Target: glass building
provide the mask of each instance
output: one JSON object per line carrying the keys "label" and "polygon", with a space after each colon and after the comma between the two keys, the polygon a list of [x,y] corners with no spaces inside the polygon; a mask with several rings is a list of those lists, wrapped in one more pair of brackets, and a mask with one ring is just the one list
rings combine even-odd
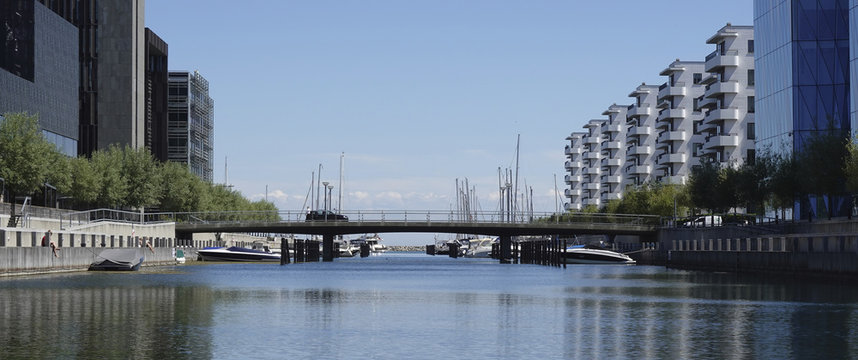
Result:
{"label": "glass building", "polygon": [[[847,134],[856,128],[850,110],[851,98],[850,75],[850,52],[854,53],[858,36],[849,36],[855,32],[854,17],[850,17],[850,8],[854,8],[856,0],[754,0],[754,22],[756,42],[755,65],[758,78],[756,85],[756,109],[757,151],[769,150],[780,153],[801,152],[808,140],[822,133],[841,132]],[[844,216],[850,209],[844,198],[834,199],[831,205],[827,197],[811,196],[795,202],[794,218],[825,217],[832,208],[832,216]]]}

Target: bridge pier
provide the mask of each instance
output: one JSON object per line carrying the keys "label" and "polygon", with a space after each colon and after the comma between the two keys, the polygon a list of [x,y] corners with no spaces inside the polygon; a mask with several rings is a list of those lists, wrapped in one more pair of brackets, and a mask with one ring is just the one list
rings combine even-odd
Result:
{"label": "bridge pier", "polygon": [[511,263],[512,259],[512,243],[510,235],[500,235],[500,263]]}
{"label": "bridge pier", "polygon": [[324,262],[332,262],[334,258],[334,234],[323,234],[323,244],[322,248],[323,252],[322,257]]}

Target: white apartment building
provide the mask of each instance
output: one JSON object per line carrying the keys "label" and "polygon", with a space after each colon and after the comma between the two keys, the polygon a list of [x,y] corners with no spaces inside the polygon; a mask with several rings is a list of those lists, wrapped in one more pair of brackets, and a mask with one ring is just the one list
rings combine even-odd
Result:
{"label": "white apartment building", "polygon": [[628,95],[636,100],[629,106],[626,116],[626,164],[624,168],[625,179],[623,188],[639,185],[654,180],[653,175],[655,160],[656,133],[654,132],[657,115],[656,108],[658,92],[658,86],[642,84]]}
{"label": "white apartment building", "polygon": [[626,154],[626,118],[628,105],[619,105],[613,104],[601,114],[609,117],[601,124],[600,161],[600,182],[601,186],[600,195],[600,203],[605,204],[610,200],[620,200],[624,188],[622,184],[624,178],[623,173]]}
{"label": "white apartment building", "polygon": [[729,23],[706,40],[717,48],[702,61],[675,61],[659,73],[668,80],[660,86],[642,84],[629,94],[635,103],[627,106],[613,105],[601,114],[608,118],[591,120],[584,126],[586,133],[576,132],[567,137],[566,156],[567,184],[565,209],[573,211],[580,210],[592,205],[600,208],[612,200],[621,199],[626,188],[654,181],[670,184],[686,184],[694,166],[700,165],[701,157],[718,161],[723,166],[736,166],[754,157],[755,130],[754,113],[754,28],[749,26],[733,26]]}
{"label": "white apartment building", "polygon": [[583,163],[582,158],[584,147],[584,137],[589,135],[587,133],[579,132],[575,132],[566,138],[569,142],[565,149],[567,159],[565,166],[567,173],[565,176],[565,182],[567,185],[565,192],[565,196],[568,200],[563,207],[568,211],[577,211],[582,210],[582,202],[581,198],[582,190],[582,181]]}
{"label": "white apartment building", "polygon": [[707,43],[716,45],[716,49],[706,57],[705,70],[708,74],[701,83],[706,85],[704,95],[698,99],[698,106],[704,113],[703,123],[696,130],[705,136],[702,145],[702,155],[720,163],[724,166],[737,166],[748,159],[753,159],[755,155],[754,88],[754,31],[752,26],[733,26],[729,23],[706,41]]}
{"label": "white apartment building", "polygon": [[601,136],[602,124],[607,120],[601,119],[595,119],[589,121],[587,125],[583,126],[587,129],[587,135],[583,138],[584,144],[584,150],[582,154],[583,163],[582,170],[582,191],[581,200],[582,208],[592,205],[597,207],[601,206],[601,181],[600,177],[601,171]]}
{"label": "white apartment building", "polygon": [[657,132],[655,174],[657,182],[673,184],[685,184],[691,171],[691,167],[698,164],[699,160],[693,144],[702,144],[703,136],[695,134],[695,123],[699,124],[704,119],[701,111],[695,111],[694,106],[696,99],[703,95],[705,88],[701,83],[704,73],[704,62],[684,61],[677,59],[659,74],[668,77],[668,81],[659,87],[657,108],[659,109],[656,125]]}

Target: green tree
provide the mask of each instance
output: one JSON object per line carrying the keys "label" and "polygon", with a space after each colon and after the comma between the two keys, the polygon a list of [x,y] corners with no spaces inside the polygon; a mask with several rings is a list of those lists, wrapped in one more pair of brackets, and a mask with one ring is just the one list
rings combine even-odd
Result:
{"label": "green tree", "polygon": [[56,151],[53,145],[45,139],[39,128],[36,116],[23,113],[7,113],[0,125],[0,175],[4,180],[6,190],[10,193],[11,215],[15,216],[15,196],[20,195],[30,195],[44,183],[48,175],[50,162]]}
{"label": "green tree", "polygon": [[157,205],[159,201],[161,185],[160,176],[157,164],[148,150],[144,148],[136,149],[127,146],[122,149],[122,176],[125,183],[127,193],[122,204],[134,208],[142,208]]}
{"label": "green tree", "polygon": [[797,153],[798,170],[802,175],[799,183],[803,194],[827,195],[829,199],[826,213],[829,220],[835,212],[834,206],[836,197],[844,194],[844,166],[848,151],[847,146],[850,139],[839,129],[832,130],[820,131],[805,139],[801,152]]}
{"label": "green tree", "polygon": [[720,165],[714,161],[701,159],[700,165],[693,167],[690,175],[688,184],[690,196],[690,200],[694,207],[706,209],[713,211],[719,208],[722,204],[719,192],[719,181]]}
{"label": "green tree", "polygon": [[161,186],[160,203],[159,207],[162,211],[183,212],[201,211],[206,205],[206,197],[210,191],[208,188],[210,186],[189,171],[185,165],[169,161],[164,163],[160,167]]}
{"label": "green tree", "polygon": [[82,157],[70,159],[70,167],[71,179],[68,193],[72,198],[73,203],[78,207],[85,206],[95,203],[99,196],[100,191],[102,187],[100,174],[96,173],[94,162]]}
{"label": "green tree", "polygon": [[117,208],[124,203],[124,198],[127,193],[127,183],[122,173],[123,165],[122,150],[114,145],[105,150],[98,150],[93,153],[91,159],[93,168],[100,179],[100,187],[96,201],[96,205],[100,207],[108,207]]}

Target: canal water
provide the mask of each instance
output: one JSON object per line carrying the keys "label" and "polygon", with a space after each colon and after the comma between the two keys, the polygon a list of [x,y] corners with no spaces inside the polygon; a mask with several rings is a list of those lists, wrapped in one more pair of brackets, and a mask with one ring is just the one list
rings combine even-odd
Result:
{"label": "canal water", "polygon": [[680,271],[651,266],[570,266],[566,269],[531,265],[503,265],[487,259],[455,259],[414,254],[388,254],[366,258],[337,259],[332,263],[308,263],[291,265],[211,263],[145,269],[132,273],[77,273],[0,279],[0,353],[3,359],[31,358],[264,359],[536,359],[671,358],[682,359],[825,358],[858,358],[858,288],[850,285],[788,279],[749,278],[726,274]]}

